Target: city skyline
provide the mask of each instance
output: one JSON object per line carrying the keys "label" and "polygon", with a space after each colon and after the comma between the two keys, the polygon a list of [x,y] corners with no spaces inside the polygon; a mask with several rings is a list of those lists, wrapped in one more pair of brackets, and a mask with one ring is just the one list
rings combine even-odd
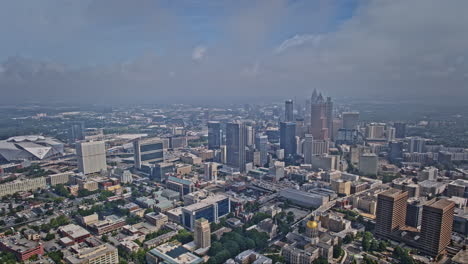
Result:
{"label": "city skyline", "polygon": [[468,1],[412,0],[75,0],[0,0],[0,131],[0,263],[53,264],[359,264],[468,264],[468,58],[465,54],[468,46]]}

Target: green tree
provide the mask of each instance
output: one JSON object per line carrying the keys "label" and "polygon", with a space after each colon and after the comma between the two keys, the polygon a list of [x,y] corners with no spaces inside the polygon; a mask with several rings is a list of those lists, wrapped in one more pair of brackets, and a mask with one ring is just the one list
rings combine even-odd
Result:
{"label": "green tree", "polygon": [[340,247],[342,246],[336,245],[333,248],[333,258],[339,258],[343,253],[343,249]]}
{"label": "green tree", "polygon": [[208,252],[208,255],[211,256],[215,256],[216,254],[222,250],[223,250],[223,245],[219,242],[214,242],[211,246]]}
{"label": "green tree", "polygon": [[320,257],[318,258],[312,262],[314,263],[312,264],[328,264],[328,260],[326,258]]}
{"label": "green tree", "polygon": [[44,239],[46,240],[44,241],[49,241],[55,238],[55,235],[52,233],[48,233]]}
{"label": "green tree", "polygon": [[354,235],[351,233],[347,233],[343,240],[344,245],[345,244],[348,244],[352,242],[354,239]]}
{"label": "green tree", "polygon": [[62,260],[64,256],[62,252],[60,251],[52,251],[54,252],[49,252],[47,255],[57,264],[62,263]]}
{"label": "green tree", "polygon": [[183,244],[189,243],[189,242],[193,241],[193,234],[184,229],[181,229],[176,236],[176,240],[177,240]]}
{"label": "green tree", "polygon": [[387,246],[388,246],[386,242],[382,240],[381,242],[380,240],[378,247],[379,247],[379,251],[381,252],[386,251]]}
{"label": "green tree", "polygon": [[294,215],[292,214],[288,214],[286,220],[289,224],[293,223],[294,221]]}

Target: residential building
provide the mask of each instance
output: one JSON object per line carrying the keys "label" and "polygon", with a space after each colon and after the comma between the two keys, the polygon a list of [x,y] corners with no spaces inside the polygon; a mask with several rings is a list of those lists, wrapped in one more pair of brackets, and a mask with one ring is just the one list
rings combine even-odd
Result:
{"label": "residential building", "polygon": [[11,182],[3,183],[5,184],[0,184],[0,197],[6,196],[7,195],[11,195],[20,192],[33,191],[38,189],[42,189],[46,188],[46,178],[44,177],[36,177],[38,178],[33,178],[21,180],[16,180]]}
{"label": "residential building", "polygon": [[72,171],[68,171],[70,172],[65,172],[56,174],[48,175],[47,178],[47,184],[51,186],[54,186],[60,184],[66,185],[67,184],[70,182],[70,176],[74,174]]}

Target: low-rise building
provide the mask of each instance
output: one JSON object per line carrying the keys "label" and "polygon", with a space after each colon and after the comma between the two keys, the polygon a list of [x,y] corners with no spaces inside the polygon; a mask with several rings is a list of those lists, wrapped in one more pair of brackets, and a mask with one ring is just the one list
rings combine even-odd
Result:
{"label": "low-rise building", "polygon": [[51,185],[49,186],[54,186],[60,184],[66,185],[67,184],[70,182],[70,178],[74,173],[72,171],[61,173],[49,175],[47,177],[47,184]]}
{"label": "low-rise building", "polygon": [[204,262],[203,259],[191,253],[177,242],[168,242],[170,243],[163,244],[147,252],[146,257],[146,262],[149,264],[165,263],[178,264],[196,264]]}
{"label": "low-rise building", "polygon": [[273,264],[273,260],[252,250],[247,250],[242,252],[235,257],[235,263],[240,264]]}
{"label": "low-rise building", "polygon": [[145,215],[145,219],[150,223],[156,226],[157,229],[159,229],[168,222],[168,216],[163,214],[152,212]]}
{"label": "low-rise building", "polygon": [[14,254],[18,261],[24,261],[36,255],[44,255],[44,249],[42,243],[25,239],[20,237],[20,235],[15,235],[13,236],[5,237],[0,240],[0,247],[1,251],[6,251],[10,252]]}
{"label": "low-rise building", "polygon": [[301,191],[294,189],[289,188],[291,189],[285,189],[280,191],[280,196],[285,199],[295,204],[306,207],[312,207],[317,208],[328,202],[329,202],[329,200],[328,196],[326,196],[318,194],[314,194],[309,192]]}
{"label": "low-rise building", "polygon": [[90,225],[90,228],[95,234],[100,235],[111,232],[115,230],[117,230],[123,227],[126,223],[124,218],[119,218],[115,216],[110,216],[106,218],[106,219]]}
{"label": "low-rise building", "polygon": [[117,264],[119,263],[119,260],[117,248],[114,247],[107,243],[105,244],[99,245],[95,247],[72,248],[72,253],[74,254],[68,256],[64,259],[67,264]]}
{"label": "low-rise building", "polygon": [[86,238],[90,237],[91,235],[87,230],[77,225],[73,224],[68,224],[70,225],[63,226],[59,228],[59,232],[64,236],[69,238],[74,242],[79,243],[83,242]]}
{"label": "low-rise building", "polygon": [[0,197],[6,196],[7,195],[11,195],[20,192],[34,191],[34,190],[46,188],[47,183],[46,182],[46,178],[44,177],[36,177],[38,178],[25,179],[21,180],[17,180],[10,182],[2,184],[0,184]]}
{"label": "low-rise building", "polygon": [[82,225],[87,226],[91,225],[98,222],[99,220],[98,214],[97,213],[93,213],[93,214],[86,216],[77,216],[78,220]]}

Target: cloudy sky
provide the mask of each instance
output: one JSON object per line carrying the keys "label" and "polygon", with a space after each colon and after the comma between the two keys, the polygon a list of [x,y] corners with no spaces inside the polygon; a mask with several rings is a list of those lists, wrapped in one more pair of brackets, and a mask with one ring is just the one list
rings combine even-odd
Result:
{"label": "cloudy sky", "polygon": [[228,101],[243,97],[304,97],[316,88],[333,97],[353,96],[369,98],[400,97],[446,100],[459,99],[468,96],[468,1],[464,0],[231,0],[13,0],[0,0],[0,85],[1,103],[51,100],[61,102],[162,102],[182,100],[202,101],[207,99]]}

